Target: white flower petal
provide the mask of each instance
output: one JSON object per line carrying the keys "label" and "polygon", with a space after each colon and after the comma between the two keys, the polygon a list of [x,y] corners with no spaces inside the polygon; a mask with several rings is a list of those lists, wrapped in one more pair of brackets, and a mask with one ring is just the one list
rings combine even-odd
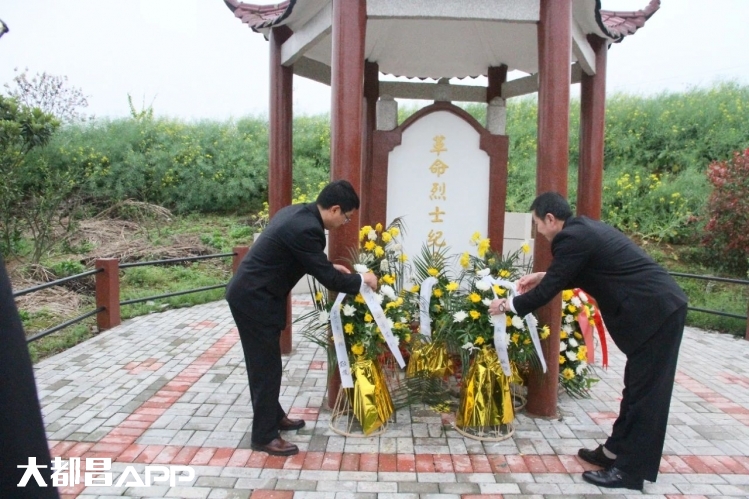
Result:
{"label": "white flower petal", "polygon": [[465,320],[468,316],[468,314],[464,311],[458,311],[453,314],[454,322],[461,322]]}
{"label": "white flower petal", "polygon": [[353,266],[355,271],[358,273],[364,273],[368,272],[368,269],[366,265],[360,264],[354,264]]}
{"label": "white flower petal", "polygon": [[320,312],[319,317],[319,322],[322,324],[327,324],[325,323],[329,322],[329,315],[327,311],[324,310]]}
{"label": "white flower petal", "polygon": [[353,305],[347,304],[343,306],[342,311],[343,315],[345,316],[349,316],[349,317],[354,315],[356,311],[356,307],[353,306]]}
{"label": "white flower petal", "polygon": [[488,307],[489,306],[493,300],[489,298],[484,298],[482,301],[483,304]]}
{"label": "white flower petal", "polygon": [[476,288],[481,291],[487,291],[491,289],[491,285],[485,281],[481,280],[475,283]]}
{"label": "white flower petal", "polygon": [[575,296],[570,300],[575,307],[580,308],[582,305],[581,299]]}
{"label": "white flower petal", "polygon": [[519,330],[524,330],[525,328],[525,324],[523,320],[520,316],[516,315],[512,317],[512,326]]}
{"label": "white flower petal", "polygon": [[566,342],[562,341],[560,343],[560,353],[566,350],[567,349],[567,345]]}
{"label": "white flower petal", "polygon": [[377,240],[377,232],[373,229],[374,230],[370,230],[368,234],[368,239],[373,241]]}
{"label": "white flower petal", "polygon": [[389,263],[387,259],[383,259],[380,264],[380,270],[383,272],[388,272],[389,270]]}
{"label": "white flower petal", "polygon": [[479,277],[484,277],[489,275],[490,274],[490,270],[489,268],[485,268],[476,272],[476,275]]}
{"label": "white flower petal", "polygon": [[576,360],[577,356],[576,352],[569,350],[571,351],[567,351],[565,355],[571,361],[572,361]]}
{"label": "white flower petal", "polygon": [[578,347],[579,345],[578,341],[573,337],[570,337],[569,340],[569,345],[574,348]]}

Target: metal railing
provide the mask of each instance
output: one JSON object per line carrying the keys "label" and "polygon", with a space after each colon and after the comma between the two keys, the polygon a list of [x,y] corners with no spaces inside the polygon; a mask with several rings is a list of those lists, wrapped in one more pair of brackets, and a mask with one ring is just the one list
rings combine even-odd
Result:
{"label": "metal railing", "polygon": [[145,266],[166,265],[203,260],[233,257],[232,268],[235,272],[238,264],[247,252],[248,247],[236,247],[233,252],[153,261],[127,263],[120,265],[118,259],[104,259],[96,260],[95,264],[96,268],[85,272],[28,288],[13,293],[14,298],[45,289],[85,278],[92,275],[96,276],[96,308],[46,330],[37,333],[27,338],[27,343],[32,342],[96,315],[98,325],[100,330],[110,329],[120,323],[120,306],[133,304],[188,294],[212,290],[226,287],[227,283],[139,298],[120,301],[119,271],[123,269]]}

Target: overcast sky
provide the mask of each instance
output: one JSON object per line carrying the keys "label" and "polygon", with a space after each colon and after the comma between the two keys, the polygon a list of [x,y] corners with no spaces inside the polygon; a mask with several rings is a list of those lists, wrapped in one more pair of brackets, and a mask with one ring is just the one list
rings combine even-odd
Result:
{"label": "overcast sky", "polygon": [[[11,29],[0,41],[0,85],[12,81],[15,68],[68,76],[71,85],[81,88],[89,98],[88,112],[100,116],[118,117],[128,115],[127,95],[131,94],[138,106],[152,104],[156,115],[175,117],[187,120],[214,119],[268,114],[268,43],[233,16],[221,0],[1,0],[0,17]],[[749,85],[749,30],[745,27],[749,14],[749,0],[662,0],[661,8],[640,31],[610,49],[608,67],[608,90],[642,94],[682,90],[727,79]],[[294,114],[324,113],[329,111],[330,93],[326,86],[298,77],[294,79]],[[648,0],[602,0],[603,9],[636,10],[647,5]],[[277,3],[262,0],[253,3]]]}

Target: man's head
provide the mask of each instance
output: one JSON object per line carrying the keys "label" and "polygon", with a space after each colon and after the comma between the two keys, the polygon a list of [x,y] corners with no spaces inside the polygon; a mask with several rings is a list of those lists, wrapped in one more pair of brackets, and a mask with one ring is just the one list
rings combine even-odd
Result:
{"label": "man's head", "polygon": [[337,180],[325,186],[316,199],[316,203],[321,214],[325,228],[331,230],[339,227],[349,222],[354,211],[359,208],[360,204],[359,198],[352,185],[347,180]]}
{"label": "man's head", "polygon": [[533,202],[530,207],[535,225],[536,223],[537,232],[544,236],[547,240],[551,241],[562,229],[566,220],[572,216],[572,212],[568,203],[561,195],[555,192],[547,192],[538,196]]}

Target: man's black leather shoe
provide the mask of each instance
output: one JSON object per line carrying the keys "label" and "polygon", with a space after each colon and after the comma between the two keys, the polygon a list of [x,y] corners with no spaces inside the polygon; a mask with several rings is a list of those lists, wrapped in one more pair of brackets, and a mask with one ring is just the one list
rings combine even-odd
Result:
{"label": "man's black leather shoe", "polygon": [[625,488],[635,490],[643,490],[643,480],[627,473],[614,467],[605,470],[591,471],[587,471],[582,474],[582,478],[587,482],[601,487],[612,488]]}
{"label": "man's black leather shoe", "polygon": [[289,419],[288,417],[284,417],[278,424],[280,431],[286,431],[299,430],[305,426],[305,422],[303,419],[293,420]]}
{"label": "man's black leather shoe", "polygon": [[599,445],[595,450],[587,449],[579,449],[578,456],[585,461],[591,464],[605,468],[608,468],[614,465],[615,459],[608,458],[603,451],[603,446]]}
{"label": "man's black leather shoe", "polygon": [[254,443],[251,444],[251,450],[265,452],[271,455],[278,456],[288,456],[297,454],[300,451],[296,445],[286,441],[279,437],[266,444],[262,445]]}

